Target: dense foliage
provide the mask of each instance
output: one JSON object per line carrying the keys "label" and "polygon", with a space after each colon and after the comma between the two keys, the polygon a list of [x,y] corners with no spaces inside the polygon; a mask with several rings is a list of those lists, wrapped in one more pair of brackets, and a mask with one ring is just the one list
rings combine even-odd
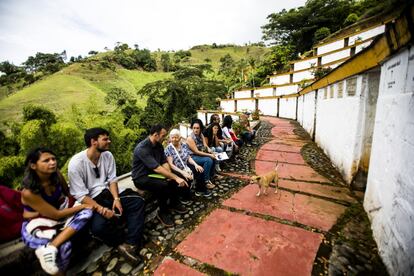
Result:
{"label": "dense foliage", "polygon": [[[399,4],[403,4],[405,0],[308,0],[304,6],[292,9],[288,11],[284,9],[280,12],[271,14],[267,17],[268,23],[262,26],[263,32],[263,39],[277,45],[290,45],[295,53],[302,53],[311,49],[312,45],[325,36],[320,36],[320,28],[325,28],[322,34],[326,35],[328,32],[333,33],[342,28],[355,22],[358,18],[381,14],[389,12]],[[319,31],[319,36],[314,34]]]}
{"label": "dense foliage", "polygon": [[168,127],[182,121],[187,121],[196,116],[196,110],[201,107],[208,108],[215,108],[217,105],[215,98],[224,96],[226,92],[226,88],[222,82],[207,79],[203,73],[210,66],[200,66],[196,67],[186,67],[176,71],[173,79],[155,82],[148,84],[141,89],[139,94],[148,96],[147,105],[144,110],[140,124],[145,128],[157,123],[162,122]]}

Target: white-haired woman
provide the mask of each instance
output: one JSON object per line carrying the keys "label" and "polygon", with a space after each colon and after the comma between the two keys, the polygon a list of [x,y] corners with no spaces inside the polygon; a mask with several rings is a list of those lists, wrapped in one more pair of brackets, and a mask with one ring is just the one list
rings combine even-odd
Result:
{"label": "white-haired woman", "polygon": [[174,172],[183,177],[190,182],[194,179],[196,184],[195,187],[196,192],[194,193],[198,196],[210,197],[212,192],[208,192],[204,180],[204,169],[193,160],[191,156],[192,153],[187,144],[181,141],[181,135],[178,129],[173,129],[170,133],[170,142],[165,149],[165,153],[167,157],[167,161]]}

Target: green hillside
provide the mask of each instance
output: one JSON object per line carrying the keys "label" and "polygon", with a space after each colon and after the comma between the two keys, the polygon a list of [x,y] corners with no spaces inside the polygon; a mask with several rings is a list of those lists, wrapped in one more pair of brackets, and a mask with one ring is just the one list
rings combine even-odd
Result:
{"label": "green hillside", "polygon": [[[101,107],[105,107],[104,98],[113,88],[121,88],[126,91],[131,95],[136,96],[138,90],[148,83],[173,77],[171,72],[148,72],[137,70],[128,70],[116,65],[115,70],[104,68],[100,65],[100,61],[105,57],[112,55],[113,51],[110,51],[92,56],[81,62],[76,62],[64,68],[60,71],[43,79],[38,81],[31,85],[8,96],[4,87],[0,87],[1,96],[0,99],[0,123],[7,121],[20,120],[23,106],[30,103],[37,104],[43,104],[55,112],[59,115],[66,111],[74,104],[80,106],[88,102],[89,97],[94,97],[97,104]],[[268,50],[268,48],[256,46],[239,46],[215,47],[207,45],[193,47],[190,51],[192,56],[187,59],[180,62],[183,65],[191,65],[208,63],[212,65],[213,69],[217,72],[220,65],[220,59],[229,53],[236,62],[242,59],[248,60],[250,57],[259,60]],[[146,103],[146,98],[137,97],[137,106],[141,107],[145,107]],[[163,52],[152,52],[158,63],[160,61],[160,57]],[[170,52],[171,58],[175,52]]]}
{"label": "green hillside", "polygon": [[[82,64],[73,64],[59,72],[43,79],[7,97],[0,100],[0,123],[5,121],[14,120],[19,121],[21,117],[23,106],[30,103],[42,104],[59,114],[61,114],[75,104],[80,106],[87,102],[90,97],[94,97],[97,103],[101,106],[105,106],[104,100],[105,96],[112,88],[117,87],[124,89],[132,95],[136,95],[136,91],[145,85],[146,83],[170,77],[171,73],[157,72],[151,73],[134,70],[119,69],[115,72],[108,70],[98,70],[94,67],[90,68],[86,65]],[[144,107],[146,101],[138,96],[137,106]]]}

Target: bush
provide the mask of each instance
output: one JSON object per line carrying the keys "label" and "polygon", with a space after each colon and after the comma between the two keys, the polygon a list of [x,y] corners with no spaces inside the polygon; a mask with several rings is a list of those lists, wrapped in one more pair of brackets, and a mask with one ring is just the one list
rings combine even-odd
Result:
{"label": "bush", "polygon": [[349,14],[347,18],[345,20],[343,25],[346,26],[351,25],[356,22],[357,22],[359,18],[357,14],[353,13]]}
{"label": "bush", "polygon": [[5,157],[1,157],[0,160],[0,185],[4,185],[10,187],[17,187],[19,184],[21,180],[24,170],[24,156],[7,156]]}
{"label": "bush", "polygon": [[83,139],[83,133],[77,128],[75,124],[67,122],[63,122],[52,125],[50,132],[48,136],[50,141],[49,145],[52,150],[57,154],[57,159],[59,167],[63,166],[68,159],[83,148],[84,144]]}
{"label": "bush", "polygon": [[25,153],[32,149],[33,149],[39,146],[46,146],[48,145],[44,129],[44,124],[43,120],[32,120],[25,123],[22,128],[19,137],[20,146],[23,153]]}
{"label": "bush", "polygon": [[40,120],[44,121],[47,126],[49,126],[56,122],[56,117],[54,113],[45,107],[40,105],[28,104],[23,107],[23,122],[27,122],[31,120]]}
{"label": "bush", "polygon": [[322,40],[323,39],[327,37],[331,34],[330,29],[326,27],[323,27],[319,29],[314,33],[314,41],[315,43]]}

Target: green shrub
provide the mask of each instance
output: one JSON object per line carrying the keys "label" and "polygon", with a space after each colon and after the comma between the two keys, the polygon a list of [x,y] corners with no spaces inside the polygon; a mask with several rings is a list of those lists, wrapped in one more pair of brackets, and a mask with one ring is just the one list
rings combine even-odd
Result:
{"label": "green shrub", "polygon": [[45,133],[44,128],[44,121],[42,120],[32,120],[25,123],[22,128],[19,137],[21,150],[25,153],[32,149],[33,149],[39,146],[47,146],[48,144]]}
{"label": "green shrub", "polygon": [[67,160],[76,153],[80,151],[84,146],[83,137],[83,133],[78,129],[74,123],[63,122],[52,125],[50,132],[48,136],[50,141],[50,147],[57,155],[58,166],[60,167],[64,165]]}
{"label": "green shrub", "polygon": [[23,118],[24,122],[26,122],[32,120],[42,120],[45,122],[47,126],[50,126],[51,124],[56,123],[56,117],[54,113],[45,107],[40,105],[28,104],[23,107]]}
{"label": "green shrub", "polygon": [[1,157],[0,160],[0,185],[4,185],[10,187],[17,187],[21,181],[24,170],[24,157],[22,156],[7,156],[5,157]]}

